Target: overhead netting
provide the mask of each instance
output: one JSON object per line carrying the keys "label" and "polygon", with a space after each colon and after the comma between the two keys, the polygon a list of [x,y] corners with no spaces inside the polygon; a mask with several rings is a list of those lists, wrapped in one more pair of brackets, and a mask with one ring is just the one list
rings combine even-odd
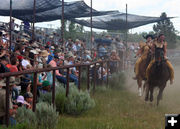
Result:
{"label": "overhead netting", "polygon": [[[93,28],[111,30],[120,30],[129,29],[156,22],[163,20],[165,20],[158,17],[151,17],[128,14],[128,20],[126,25],[126,15],[127,14],[116,11],[98,11],[94,9],[92,9],[92,13],[93,19],[92,26]],[[34,22],[44,22],[56,20],[61,19],[62,15],[61,13],[62,11],[62,2],[59,0],[36,0],[36,21]],[[64,5],[64,18],[68,20],[70,20],[82,25],[89,27],[91,26],[89,18],[88,21],[84,19],[80,20],[76,18],[89,17],[90,17],[91,7],[90,7],[83,1],[77,1],[75,2],[65,2]],[[17,18],[21,20],[25,20],[31,22],[33,22],[33,8],[34,0],[12,0],[13,2],[12,6],[13,8],[13,17]],[[0,15],[3,16],[9,16],[10,12],[9,10],[10,4],[10,0],[3,0],[0,5]]]}
{"label": "overhead netting", "polygon": [[[13,17],[15,17],[27,15],[33,15],[34,4],[34,0],[12,0],[12,7],[13,13]],[[62,3],[58,0],[36,0],[36,13],[42,12],[56,8],[60,6],[61,4]],[[10,0],[2,0],[0,4],[0,15],[3,16],[9,16],[10,14]]]}
{"label": "overhead netting", "polygon": [[[157,22],[166,19],[162,19],[159,17],[151,17],[135,15],[131,14],[127,14],[127,25],[126,22],[126,13],[122,13],[118,12],[120,13],[114,13],[107,15],[95,17],[93,17],[92,23],[92,27],[95,28],[99,29],[116,30],[122,30],[129,29],[145,25],[151,23]],[[83,20],[73,19],[73,21],[79,24],[89,27],[91,26],[90,21],[89,19],[85,20]]]}

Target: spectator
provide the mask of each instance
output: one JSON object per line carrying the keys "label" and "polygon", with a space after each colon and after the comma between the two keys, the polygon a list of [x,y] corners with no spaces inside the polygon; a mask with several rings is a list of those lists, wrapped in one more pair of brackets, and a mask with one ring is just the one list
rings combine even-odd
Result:
{"label": "spectator", "polygon": [[[0,103],[1,101],[0,108],[0,124],[5,124],[5,120],[6,108],[6,83],[4,82],[7,82],[3,79],[4,80],[0,80],[0,87],[1,85],[2,89],[0,89]],[[11,96],[12,87],[14,86],[15,82],[15,77],[10,77],[9,86],[10,86],[9,103],[9,115],[10,123],[12,126],[16,124],[15,116],[17,112],[16,109],[13,108],[13,104]]]}

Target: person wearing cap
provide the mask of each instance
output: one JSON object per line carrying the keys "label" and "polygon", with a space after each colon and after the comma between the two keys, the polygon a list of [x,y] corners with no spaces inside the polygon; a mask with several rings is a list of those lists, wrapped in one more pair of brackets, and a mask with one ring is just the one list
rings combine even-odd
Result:
{"label": "person wearing cap", "polygon": [[18,108],[20,107],[24,107],[23,106],[27,108],[27,109],[31,109],[32,108],[30,104],[26,101],[24,100],[24,96],[20,96],[22,95],[18,96],[17,100],[16,100]]}
{"label": "person wearing cap", "polygon": [[[167,58],[167,41],[166,43],[164,34],[160,33],[162,34],[159,34],[159,35],[156,42],[154,42],[152,50],[154,54],[155,52],[155,48],[162,48],[164,51],[164,58],[166,61],[168,68],[169,66],[170,72],[170,84],[173,84],[174,78],[174,71],[173,67],[171,63]],[[148,79],[150,71],[151,68],[154,63],[155,63],[155,59],[153,59],[148,66],[146,70],[146,75],[147,79]]]}
{"label": "person wearing cap", "polygon": [[50,92],[51,90],[51,86],[49,82],[50,81],[45,80],[47,81],[43,81],[42,86],[41,92],[44,93]]}
{"label": "person wearing cap", "polygon": [[150,53],[153,45],[153,35],[148,34],[147,36],[146,34],[145,40],[146,38],[146,43],[140,42],[140,45],[139,43],[140,48],[136,55],[136,56],[140,56],[139,57],[137,60],[135,64],[134,70],[135,74],[135,77],[132,78],[136,80],[138,75],[139,75],[139,65],[142,61],[146,59],[149,53],[149,51]]}
{"label": "person wearing cap", "polygon": [[29,108],[31,108],[33,103],[33,94],[31,92],[27,92],[26,94],[25,92],[24,98],[26,102],[30,104]]}
{"label": "person wearing cap", "polygon": [[[0,83],[0,87],[1,85],[2,89],[0,89],[0,103],[1,101],[0,108],[0,124],[5,124],[6,107],[6,80],[4,79],[2,80],[1,78]],[[9,115],[10,123],[11,125],[15,125],[16,124],[16,120],[13,118],[15,118],[15,114],[17,113],[16,109],[13,108],[13,106],[11,94],[13,92],[11,92],[13,87],[15,83],[15,77],[10,77],[9,84],[10,90],[9,94],[10,92],[9,97]]]}

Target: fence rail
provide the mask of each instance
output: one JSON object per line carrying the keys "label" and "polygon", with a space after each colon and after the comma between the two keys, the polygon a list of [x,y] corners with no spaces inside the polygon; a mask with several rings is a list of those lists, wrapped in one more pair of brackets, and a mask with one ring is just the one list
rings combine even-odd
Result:
{"label": "fence rail", "polygon": [[[55,74],[55,70],[63,69],[67,69],[67,73],[66,77],[67,81],[66,88],[66,96],[68,96],[69,92],[69,72],[70,68],[74,67],[78,67],[79,69],[79,75],[78,79],[79,81],[78,88],[80,91],[81,87],[81,71],[81,67],[87,67],[87,88],[89,91],[90,87],[90,66],[93,65],[94,65],[94,70],[93,81],[93,91],[95,91],[96,83],[96,79],[97,73],[96,75],[97,69],[97,64],[99,64],[101,68],[101,76],[103,79],[103,68],[102,68],[104,63],[107,63],[107,69],[109,69],[109,60],[105,60],[107,61],[99,61],[91,63],[85,64],[80,64],[72,65],[62,66],[50,68],[37,69],[21,71],[17,72],[13,72],[3,73],[0,74],[0,78],[6,78],[6,124],[8,127],[9,123],[9,96],[10,90],[9,81],[11,76],[17,76],[27,74],[34,74],[33,79],[33,105],[32,109],[35,113],[36,108],[37,92],[37,74],[42,72],[46,72],[53,71],[53,78],[52,95],[52,103],[55,108],[55,80],[56,76]],[[107,79],[106,83],[108,86],[108,78],[109,74],[107,74]],[[116,60],[115,62],[117,62]]]}

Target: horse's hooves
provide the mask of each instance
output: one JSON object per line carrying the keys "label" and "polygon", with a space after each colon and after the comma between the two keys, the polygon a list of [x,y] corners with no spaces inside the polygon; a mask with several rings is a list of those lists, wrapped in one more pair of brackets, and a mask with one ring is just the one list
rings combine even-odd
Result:
{"label": "horse's hooves", "polygon": [[150,102],[154,101],[153,100],[153,98],[150,98]]}
{"label": "horse's hooves", "polygon": [[148,97],[145,97],[145,101],[148,101]]}

